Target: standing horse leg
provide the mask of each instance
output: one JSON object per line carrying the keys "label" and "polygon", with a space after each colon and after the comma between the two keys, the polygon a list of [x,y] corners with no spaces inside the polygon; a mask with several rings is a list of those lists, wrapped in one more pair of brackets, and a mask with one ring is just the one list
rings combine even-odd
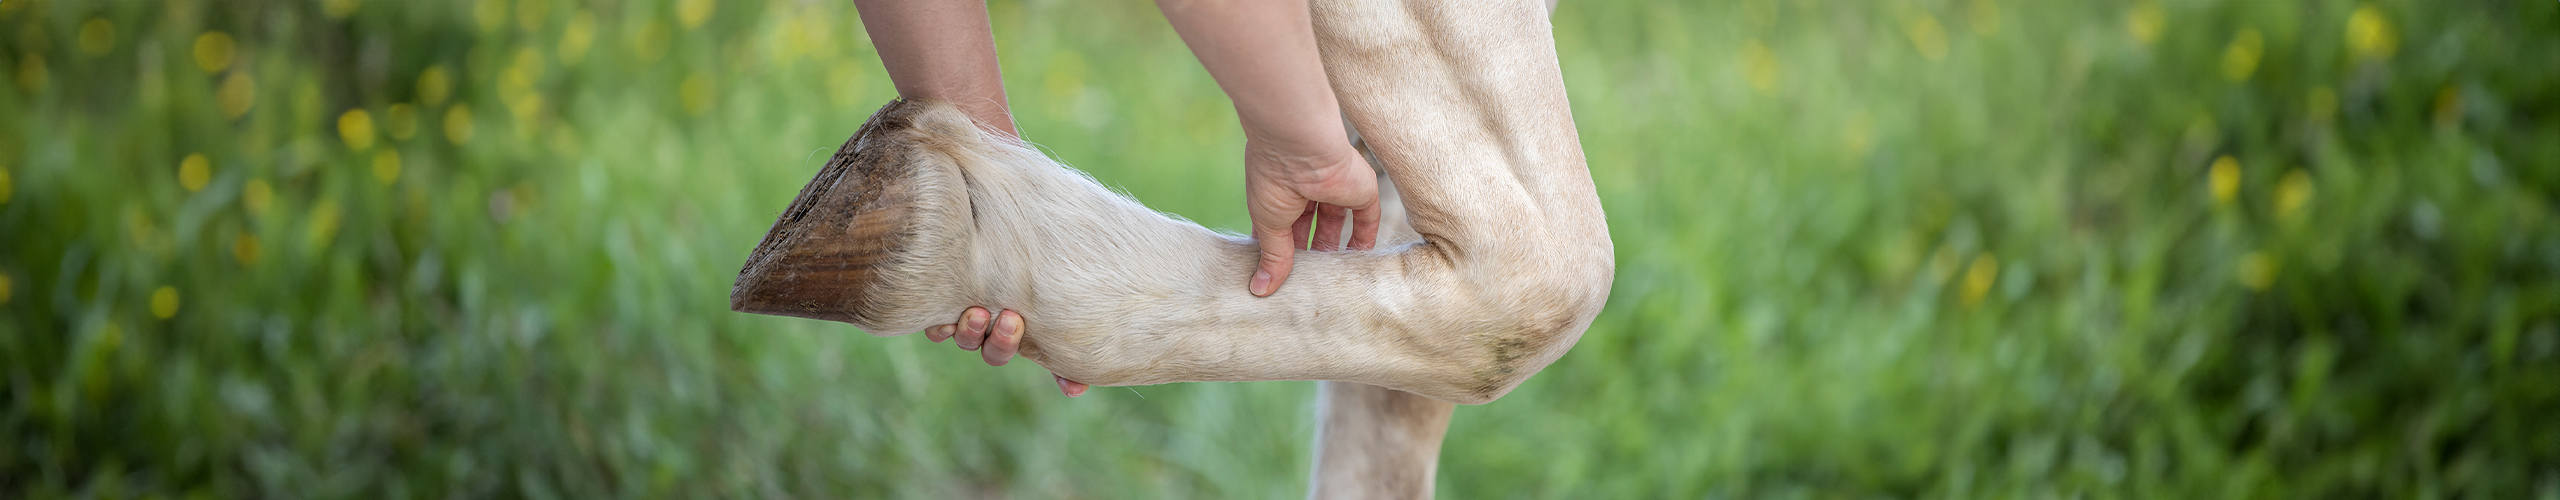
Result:
{"label": "standing horse leg", "polygon": [[[1393,498],[1431,498],[1434,491],[1438,453],[1455,405],[1408,392],[1355,382],[1324,381],[1320,384],[1314,407],[1317,423],[1309,498],[1324,499]],[[1378,241],[1382,246],[1399,245],[1421,240],[1408,224],[1399,191],[1369,148],[1359,137],[1357,128],[1345,123],[1354,145],[1378,171],[1381,214]]]}
{"label": "standing horse leg", "polygon": [[1407,392],[1359,383],[1322,381],[1317,398],[1317,443],[1314,450],[1316,459],[1308,497],[1321,499],[1372,498],[1430,498],[1433,494],[1438,454],[1455,405]]}

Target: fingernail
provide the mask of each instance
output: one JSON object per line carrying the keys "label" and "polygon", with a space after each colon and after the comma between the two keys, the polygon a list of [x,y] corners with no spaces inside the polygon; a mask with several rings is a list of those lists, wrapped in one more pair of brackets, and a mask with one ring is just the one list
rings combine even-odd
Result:
{"label": "fingernail", "polygon": [[997,322],[997,334],[1010,338],[1018,338],[1021,328],[1021,320],[1019,315],[1009,314],[1001,317]]}
{"label": "fingernail", "polygon": [[983,310],[973,310],[967,316],[966,323],[966,327],[969,331],[979,333],[984,333],[987,326],[987,313]]}
{"label": "fingernail", "polygon": [[1257,270],[1251,281],[1250,290],[1253,295],[1260,296],[1266,296],[1270,294],[1270,287],[1271,275],[1268,271],[1262,270]]}
{"label": "fingernail", "polygon": [[1060,376],[1053,375],[1053,378],[1059,386],[1063,394],[1073,398],[1079,397],[1084,393],[1072,390],[1069,384],[1069,381]]}

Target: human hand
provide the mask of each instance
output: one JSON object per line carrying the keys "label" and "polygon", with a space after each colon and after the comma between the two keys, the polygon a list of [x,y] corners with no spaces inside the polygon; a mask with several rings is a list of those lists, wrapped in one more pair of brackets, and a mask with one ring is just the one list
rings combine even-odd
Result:
{"label": "human hand", "polygon": [[[938,344],[947,339],[957,339],[956,345],[964,350],[979,352],[983,360],[991,366],[1002,366],[1008,363],[1018,351],[1020,341],[1023,337],[1023,320],[1018,313],[1008,309],[992,316],[986,308],[972,306],[965,310],[955,324],[939,325],[927,328],[924,332],[929,340]],[[1066,379],[1053,373],[1053,378],[1064,394],[1070,397],[1079,397],[1089,390],[1090,385]]]}
{"label": "human hand", "polygon": [[1304,0],[1241,2],[1204,2],[1157,0],[1160,10],[1233,102],[1246,137],[1247,204],[1261,256],[1247,286],[1254,296],[1270,296],[1286,282],[1296,249],[1331,250],[1342,248],[1341,232],[1346,220],[1351,226],[1350,249],[1373,247],[1379,218],[1376,179],[1366,163],[1348,144],[1339,106],[1328,81],[1315,41],[1309,7]]}
{"label": "human hand", "polygon": [[1256,139],[1249,133],[1246,158],[1247,203],[1252,223],[1252,234],[1260,248],[1259,264],[1247,287],[1255,296],[1270,296],[1284,283],[1293,266],[1294,251],[1301,249],[1328,251],[1346,247],[1341,236],[1346,219],[1352,226],[1347,248],[1364,251],[1374,246],[1380,217],[1376,177],[1363,158],[1345,141],[1313,141],[1317,146],[1294,146],[1285,141]]}

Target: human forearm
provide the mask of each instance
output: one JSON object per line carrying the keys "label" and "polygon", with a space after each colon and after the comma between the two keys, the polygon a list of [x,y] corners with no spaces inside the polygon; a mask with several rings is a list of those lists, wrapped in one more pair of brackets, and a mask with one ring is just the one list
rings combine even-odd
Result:
{"label": "human forearm", "polygon": [[[1290,274],[1297,250],[1365,249],[1371,245],[1377,228],[1375,176],[1349,145],[1339,108],[1318,53],[1307,4],[1302,0],[1158,0],[1159,8],[1235,105],[1245,134],[1246,202],[1261,260],[1247,282],[1248,290],[1259,297],[1277,293]],[[1351,228],[1347,243],[1342,229]]]}
{"label": "human forearm", "polygon": [[985,5],[982,0],[855,0],[860,17],[901,98],[952,102],[978,123],[1010,135],[1017,135],[1008,107]]}
{"label": "human forearm", "polygon": [[1313,150],[1342,141],[1345,135],[1339,120],[1338,105],[1326,79],[1311,29],[1308,7],[1304,0],[1157,0],[1160,10],[1233,102],[1249,140],[1269,142],[1292,150]]}

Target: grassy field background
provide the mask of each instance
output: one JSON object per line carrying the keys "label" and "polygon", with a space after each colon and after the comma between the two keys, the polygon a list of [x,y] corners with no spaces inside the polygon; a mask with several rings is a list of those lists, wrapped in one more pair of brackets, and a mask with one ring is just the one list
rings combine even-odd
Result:
{"label": "grassy field background", "polygon": [[[1620,259],[1613,301],[1575,350],[1502,401],[1457,412],[1437,480],[1447,498],[2049,498],[2560,498],[2560,56],[2560,4],[2548,1],[1847,1],[1565,2],[1555,16],[1559,56]],[[723,300],[743,256],[835,145],[893,93],[849,6],[834,2],[587,0],[98,2],[0,0],[0,497],[853,497],[1278,498],[1304,495],[1312,382],[1115,387],[1064,399],[1036,366],[983,367],[973,354],[913,337],[875,338],[840,325],[729,313]],[[1151,205],[1217,227],[1242,228],[1240,138],[1226,100],[1147,2],[996,1],[992,4],[1008,85],[1026,137]]]}

